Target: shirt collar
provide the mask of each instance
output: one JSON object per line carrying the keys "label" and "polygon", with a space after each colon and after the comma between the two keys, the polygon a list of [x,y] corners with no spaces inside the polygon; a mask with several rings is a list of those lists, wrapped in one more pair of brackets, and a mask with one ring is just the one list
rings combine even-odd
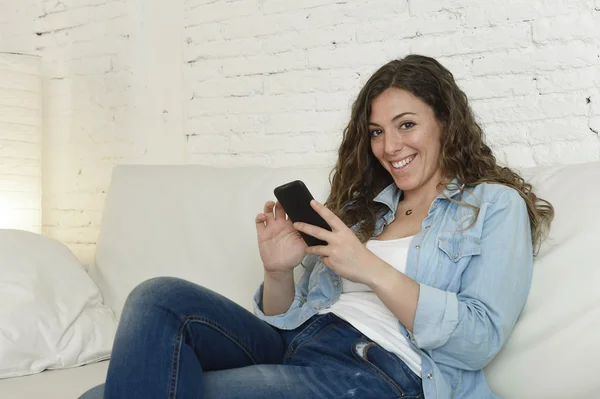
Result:
{"label": "shirt collar", "polygon": [[[400,198],[402,197],[402,191],[397,187],[395,183],[391,183],[378,194],[374,199],[374,201],[384,204],[395,214]],[[453,178],[441,194],[436,197],[436,201],[439,198],[452,198],[461,192],[464,188],[464,184],[459,184],[458,178]]]}

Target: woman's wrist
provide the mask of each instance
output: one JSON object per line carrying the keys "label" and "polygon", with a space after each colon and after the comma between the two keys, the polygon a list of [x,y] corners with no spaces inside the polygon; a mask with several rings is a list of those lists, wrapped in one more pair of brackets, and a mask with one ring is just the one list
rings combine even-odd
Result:
{"label": "woman's wrist", "polygon": [[293,275],[293,271],[280,271],[274,272],[265,270],[263,293],[263,311],[266,316],[271,316],[285,313],[289,308],[294,300],[295,290]]}
{"label": "woman's wrist", "polygon": [[289,280],[293,280],[293,269],[291,270],[279,271],[269,271],[265,269],[264,274],[264,275],[265,280],[268,280],[276,282],[288,282]]}

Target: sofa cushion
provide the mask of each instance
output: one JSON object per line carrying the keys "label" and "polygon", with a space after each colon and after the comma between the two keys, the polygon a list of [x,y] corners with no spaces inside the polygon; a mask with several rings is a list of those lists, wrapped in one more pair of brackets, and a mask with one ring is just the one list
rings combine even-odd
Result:
{"label": "sofa cushion", "polygon": [[47,369],[58,369],[78,366],[107,358],[110,353],[116,329],[116,321],[111,310],[102,304],[98,288],[66,246],[44,236],[24,231],[10,230],[0,230],[0,378],[14,377],[38,373]]}
{"label": "sofa cushion", "polygon": [[6,379],[0,380],[0,398],[7,399],[76,399],[91,388],[96,386],[105,382],[106,378],[109,361],[103,361],[96,363],[87,365],[80,367],[58,370],[54,370],[24,377]]}

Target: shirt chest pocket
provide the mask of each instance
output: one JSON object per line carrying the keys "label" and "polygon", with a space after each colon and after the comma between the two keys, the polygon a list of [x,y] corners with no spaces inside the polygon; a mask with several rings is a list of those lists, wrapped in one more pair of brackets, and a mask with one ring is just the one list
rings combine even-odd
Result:
{"label": "shirt chest pocket", "polygon": [[460,281],[462,273],[474,256],[481,256],[481,243],[479,238],[467,234],[453,233],[442,234],[438,238],[438,266],[436,270],[435,285],[438,288],[454,292],[458,292],[460,288]]}

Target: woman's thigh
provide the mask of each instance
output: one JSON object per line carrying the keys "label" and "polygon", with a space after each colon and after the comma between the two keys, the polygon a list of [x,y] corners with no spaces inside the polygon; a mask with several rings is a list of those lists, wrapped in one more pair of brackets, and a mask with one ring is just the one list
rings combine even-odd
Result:
{"label": "woman's thigh", "polygon": [[[367,339],[348,324],[329,313],[329,315],[316,316],[294,331],[282,332],[285,338],[287,350],[281,365],[253,365],[203,373],[203,386],[197,394],[200,398],[256,399],[261,398],[280,399],[315,399],[350,398],[373,399],[402,398],[423,398],[421,380],[398,358]],[[98,387],[95,392],[92,391],[82,399],[102,399],[102,387]]]}
{"label": "woman's thigh", "polygon": [[149,280],[136,287],[127,299],[117,332],[105,387],[105,395],[111,398],[126,397],[130,398],[173,397],[200,397],[203,381],[202,375],[207,371],[237,368],[257,364],[280,364],[285,349],[284,342],[278,331],[245,309],[221,295],[208,289],[181,279],[163,277]]}
{"label": "woman's thigh", "polygon": [[204,394],[203,398],[254,399],[264,398],[275,399],[330,399],[337,398],[384,399],[394,399],[401,396],[390,389],[382,385],[377,378],[365,374],[359,375],[356,369],[348,368],[335,368],[324,366],[259,365],[242,368],[209,372],[205,374]]}
{"label": "woman's thigh", "polygon": [[[352,391],[359,398],[419,398],[423,397],[421,378],[412,372],[404,362],[392,353],[386,351],[354,328],[350,324],[330,313],[319,317],[297,334],[289,344],[283,359],[283,366],[300,366],[312,370],[318,370],[327,383],[328,388],[336,387],[335,395],[327,392],[322,392],[324,398],[332,397],[345,397],[343,393]],[[334,374],[330,376],[327,370],[335,370]]]}
{"label": "woman's thigh", "polygon": [[[203,375],[204,383],[203,391],[198,397],[208,399],[218,399],[222,398],[233,399],[330,399],[337,398],[383,399],[412,398],[409,396],[402,396],[381,382],[378,377],[353,368],[342,369],[338,368],[315,366],[265,365],[254,365],[241,368],[208,372]],[[85,394],[79,399],[103,399],[104,385],[99,385]]]}
{"label": "woman's thigh", "polygon": [[185,280],[167,277],[148,280],[136,287],[128,297],[122,317],[119,323],[114,349],[125,353],[135,349],[149,351],[148,356],[156,357],[157,351],[164,347],[169,351],[178,346],[173,343],[179,341],[179,346],[187,346],[192,349],[205,371],[267,363],[280,363],[284,349],[284,343],[277,329],[259,319],[255,315],[229,299],[209,289]]}

